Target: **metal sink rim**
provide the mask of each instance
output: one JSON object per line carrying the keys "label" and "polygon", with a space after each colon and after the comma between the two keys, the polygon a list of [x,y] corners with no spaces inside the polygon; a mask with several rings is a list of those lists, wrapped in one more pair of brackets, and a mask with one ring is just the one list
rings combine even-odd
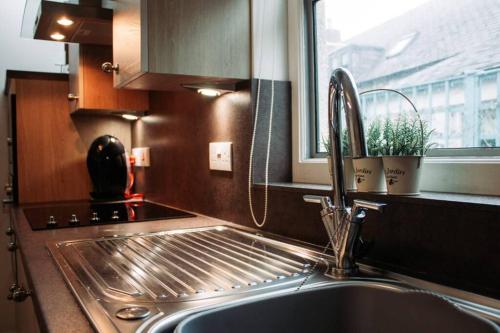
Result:
{"label": "metal sink rim", "polygon": [[[438,298],[448,306],[465,315],[472,316],[489,324],[500,333],[500,322],[484,317],[480,313],[472,311],[470,308],[465,308],[448,297],[432,291],[415,288],[402,284],[399,281],[386,279],[368,278],[355,278],[351,279],[329,282],[318,285],[307,286],[296,292],[298,297],[302,293],[306,293],[314,290],[315,291],[325,290],[333,288],[341,288],[349,286],[355,286],[365,288],[372,288],[388,290],[392,290],[403,293],[407,292],[422,293]],[[260,301],[264,301],[268,299],[291,296],[292,290],[270,293],[254,299],[243,299],[214,307],[185,316],[183,320],[178,324],[175,333],[178,333],[178,327],[185,325],[188,321],[205,315],[211,313],[221,311],[243,305]],[[155,323],[150,329],[143,332],[152,333],[159,333],[164,327],[165,323],[161,320]]]}
{"label": "metal sink rim", "polygon": [[[344,280],[333,280],[306,285],[297,293],[306,292],[312,290],[317,290],[333,288],[341,288],[347,286],[351,286],[372,287],[389,290],[395,290],[399,292],[417,292],[426,293],[445,301],[458,310],[470,315],[492,323],[498,326],[497,330],[500,332],[500,308],[493,308],[462,299],[446,295],[427,289],[423,289],[410,285],[405,282],[390,278],[378,277],[355,277]],[[158,318],[145,322],[136,333],[156,333],[161,332],[164,328],[175,326],[191,317],[200,315],[206,312],[216,311],[222,308],[231,307],[249,303],[287,295],[296,291],[296,287],[291,289],[278,290],[271,292],[248,296],[232,301],[227,302],[204,308],[193,309]]]}

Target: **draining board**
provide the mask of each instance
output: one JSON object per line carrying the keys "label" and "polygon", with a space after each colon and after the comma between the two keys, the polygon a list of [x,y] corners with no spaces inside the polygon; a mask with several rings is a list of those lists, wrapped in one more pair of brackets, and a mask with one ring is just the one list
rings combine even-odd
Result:
{"label": "draining board", "polygon": [[96,298],[110,302],[143,303],[180,302],[246,292],[295,282],[304,278],[317,258],[305,249],[231,228],[215,227],[183,230],[122,237],[114,237],[92,240],[82,240],[57,243],[56,247],[66,264],[76,275],[79,281]]}

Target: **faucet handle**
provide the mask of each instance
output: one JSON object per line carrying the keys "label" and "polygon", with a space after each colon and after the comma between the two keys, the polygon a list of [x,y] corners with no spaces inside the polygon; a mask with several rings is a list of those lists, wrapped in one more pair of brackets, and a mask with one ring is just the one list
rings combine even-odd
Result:
{"label": "faucet handle", "polygon": [[374,210],[380,212],[382,212],[384,208],[387,205],[384,203],[378,203],[369,201],[359,200],[353,200],[353,207],[352,207],[354,211],[358,209]]}
{"label": "faucet handle", "polygon": [[364,219],[366,216],[366,211],[368,210],[372,210],[380,212],[382,212],[386,204],[367,201],[361,200],[353,200],[353,205],[351,211],[351,222],[354,223],[362,223]]}
{"label": "faucet handle", "polygon": [[333,207],[330,197],[326,196],[308,195],[304,195],[303,198],[305,202],[310,203],[321,204],[323,209],[327,209]]}

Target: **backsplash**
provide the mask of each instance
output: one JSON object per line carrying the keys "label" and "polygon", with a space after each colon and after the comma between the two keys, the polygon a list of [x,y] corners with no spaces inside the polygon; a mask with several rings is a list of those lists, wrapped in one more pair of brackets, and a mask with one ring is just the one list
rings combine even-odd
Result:
{"label": "backsplash", "polygon": [[[244,225],[253,227],[248,206],[248,167],[253,121],[252,103],[250,89],[210,99],[191,93],[152,92],[150,98],[151,107],[150,115],[135,123],[133,130],[133,146],[151,146],[151,167],[138,170],[137,190],[145,193],[148,199]],[[383,215],[370,212],[362,235],[373,242],[373,247],[363,262],[401,273],[496,297],[500,296],[498,285],[500,266],[497,256],[500,251],[500,243],[496,240],[500,230],[498,208],[490,205],[436,204],[432,202],[406,203],[390,201],[390,197],[373,198],[390,203]],[[295,189],[270,188],[268,221],[263,230],[324,246],[327,240],[317,205],[303,203],[303,194],[329,195],[328,191]],[[279,135],[280,130],[290,131],[290,114],[289,103],[282,102],[275,110],[273,143],[281,148],[271,151],[271,181],[290,181],[290,135]],[[233,141],[233,173],[210,171],[208,167],[208,144],[212,141]],[[267,130],[268,108],[262,107],[258,146],[255,180],[262,182]],[[254,207],[258,221],[263,217],[263,186],[254,186]],[[289,84],[276,85],[276,100],[289,96]],[[264,90],[270,89],[268,83],[263,83]],[[264,91],[262,102],[268,100]],[[350,194],[351,198],[360,195]]]}
{"label": "backsplash", "polygon": [[[251,128],[250,91],[246,90],[212,99],[187,91],[178,93],[166,92],[152,92],[150,96],[150,115],[136,122],[133,131],[133,146],[146,146],[151,148],[151,168],[138,169],[136,190],[140,192],[144,191],[148,199],[168,204],[173,206],[240,223],[245,219],[247,210],[246,189],[249,145],[251,138]],[[212,141],[233,141],[233,172],[228,173],[209,170],[208,145]]]}
{"label": "backsplash", "polygon": [[[149,199],[169,204],[174,206],[250,226],[251,222],[248,207],[248,166],[253,124],[252,102],[249,88],[236,93],[227,94],[213,100],[191,92],[152,92],[150,96],[150,111],[148,116],[135,123],[133,130],[133,146],[146,146],[151,148],[152,167],[137,170],[137,191],[144,191]],[[291,131],[289,107],[290,82],[280,81],[275,84],[275,113],[273,117],[273,139],[271,152],[270,181],[291,181]],[[256,181],[264,181],[264,172],[265,148],[267,143],[268,115],[270,103],[270,81],[262,81],[261,109],[254,161],[254,173]],[[215,141],[231,141],[233,145],[233,172],[209,171],[208,144]],[[256,202],[262,201],[257,192]]]}

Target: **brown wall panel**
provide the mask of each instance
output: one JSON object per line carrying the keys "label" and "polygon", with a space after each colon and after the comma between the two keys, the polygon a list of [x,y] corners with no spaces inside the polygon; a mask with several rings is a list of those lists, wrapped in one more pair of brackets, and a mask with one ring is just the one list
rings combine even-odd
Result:
{"label": "brown wall panel", "polygon": [[95,116],[91,115],[75,116],[70,115],[67,97],[68,91],[68,82],[59,80],[20,79],[16,81],[16,112],[18,171],[19,202],[24,203],[78,200],[89,199],[89,194],[91,187],[86,165],[86,157],[88,148],[93,140],[100,135],[109,134],[116,136],[121,140],[127,150],[131,150],[131,123],[118,117],[110,116]]}
{"label": "brown wall panel", "polygon": [[68,83],[64,81],[36,80],[17,80],[16,85],[18,170],[19,193],[19,201],[23,203],[83,199],[88,197],[90,186],[82,154],[84,147],[70,118],[67,98],[68,88]]}
{"label": "brown wall panel", "polygon": [[[151,146],[151,167],[139,170],[138,185],[136,190],[144,190],[149,199],[155,200],[193,211],[230,220],[241,220],[241,214],[246,211],[246,187],[250,136],[249,125],[251,117],[249,92],[245,91],[222,96],[217,99],[206,98],[192,92],[172,93],[152,93],[150,97],[151,106],[150,115],[135,123],[134,146]],[[208,144],[213,141],[233,141],[233,172],[227,173],[209,170]]]}

